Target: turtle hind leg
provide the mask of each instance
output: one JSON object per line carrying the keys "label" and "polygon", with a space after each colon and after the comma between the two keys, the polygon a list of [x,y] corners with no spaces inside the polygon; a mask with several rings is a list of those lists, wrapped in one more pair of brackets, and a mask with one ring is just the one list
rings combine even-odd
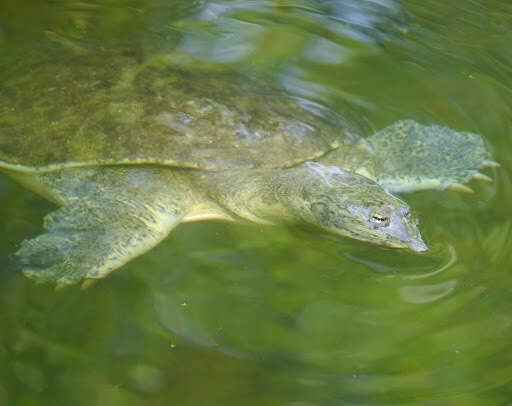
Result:
{"label": "turtle hind leg", "polygon": [[[128,212],[121,210],[125,208],[107,203],[99,212],[79,204],[66,206],[45,217],[46,232],[32,239],[24,241],[16,254],[26,276],[41,282],[56,282],[60,285],[74,284],[85,278],[101,278],[130,260],[155,246],[165,237],[174,224],[172,218],[166,220],[154,217],[150,213],[145,213],[145,220]],[[115,220],[119,216],[126,216],[127,224],[121,225]],[[108,218],[110,213],[115,218]]]}
{"label": "turtle hind leg", "polygon": [[425,126],[410,120],[396,122],[366,139],[377,159],[373,172],[378,183],[388,190],[394,192],[410,192],[428,189],[453,189],[471,193],[471,188],[463,185],[472,179],[491,180],[487,176],[480,173],[479,169],[488,166],[499,166],[496,162],[492,161],[481,137],[476,134],[465,132],[459,132],[439,125]]}
{"label": "turtle hind leg", "polygon": [[[142,173],[144,179],[137,179],[135,186],[128,181],[127,172],[131,169],[111,168],[103,168],[67,170],[55,175],[44,175],[60,177],[51,179],[52,186],[62,189],[60,195],[64,197],[65,206],[47,215],[44,220],[45,233],[23,242],[16,255],[23,271],[26,276],[39,282],[56,282],[58,286],[75,284],[84,279],[95,279],[104,277],[133,258],[147,251],[159,243],[181,220],[190,206],[183,193],[179,194],[179,187],[163,177],[154,173]],[[131,174],[140,177],[142,169],[134,168]],[[84,179],[84,173],[79,171],[88,171],[89,178]]]}

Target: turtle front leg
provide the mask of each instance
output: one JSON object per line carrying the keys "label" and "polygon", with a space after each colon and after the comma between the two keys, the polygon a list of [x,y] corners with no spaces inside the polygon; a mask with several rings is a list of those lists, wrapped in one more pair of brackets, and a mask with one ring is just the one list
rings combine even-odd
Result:
{"label": "turtle front leg", "polygon": [[77,283],[84,279],[102,278],[135,257],[153,248],[182,220],[192,205],[191,200],[184,189],[175,180],[170,169],[160,168],[151,169],[132,166],[124,168],[111,168],[71,169],[45,175],[42,183],[52,188],[64,203],[63,207],[45,216],[44,225],[46,232],[32,239],[24,241],[16,254],[26,276],[37,281],[46,282],[55,282],[59,285],[68,285]]}
{"label": "turtle front leg", "polygon": [[371,177],[384,188],[392,192],[411,192],[428,189],[451,189],[466,192],[473,192],[465,183],[473,179],[490,181],[491,178],[479,172],[479,168],[499,166],[491,157],[485,146],[482,136],[472,133],[455,131],[449,128],[436,125],[429,126],[421,125],[411,120],[397,122],[379,131],[372,136],[366,139],[368,168]]}

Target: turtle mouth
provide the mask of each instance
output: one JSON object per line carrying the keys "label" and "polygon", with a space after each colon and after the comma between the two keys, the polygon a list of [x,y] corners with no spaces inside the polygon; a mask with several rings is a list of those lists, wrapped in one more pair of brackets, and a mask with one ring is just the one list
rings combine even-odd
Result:
{"label": "turtle mouth", "polygon": [[414,238],[392,242],[389,242],[385,245],[391,248],[406,249],[413,251],[416,253],[422,253],[428,251],[429,249],[425,242],[419,237],[414,237]]}
{"label": "turtle mouth", "polygon": [[428,251],[428,247],[425,243],[421,238],[422,237],[417,237],[407,242],[407,247],[416,252],[423,252]]}

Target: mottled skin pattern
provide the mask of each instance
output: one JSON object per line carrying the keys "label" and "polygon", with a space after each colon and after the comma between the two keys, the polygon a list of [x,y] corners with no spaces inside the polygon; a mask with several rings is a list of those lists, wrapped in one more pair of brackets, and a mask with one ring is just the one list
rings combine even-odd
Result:
{"label": "mottled skin pattern", "polygon": [[28,58],[0,57],[0,168],[11,177],[62,207],[44,217],[44,234],[23,242],[16,255],[25,274],[33,279],[65,285],[102,277],[155,246],[180,222],[215,219],[273,224],[297,223],[313,226],[327,232],[390,247],[407,248],[419,252],[427,250],[408,205],[390,193],[428,189],[469,189],[463,184],[472,178],[489,179],[477,169],[494,164],[479,135],[458,132],[439,126],[423,126],[411,121],[400,121],[364,139],[352,135],[358,131],[339,117],[303,100],[293,99],[259,83],[245,81],[217,68],[195,71],[181,63],[179,56],[143,52],[135,47],[93,51],[76,45],[52,44]]}
{"label": "mottled skin pattern", "polygon": [[474,178],[490,181],[488,177],[478,172],[479,167],[496,166],[479,135],[467,132],[459,132],[439,125],[425,126],[410,120],[402,120],[379,131],[370,137],[353,142],[348,142],[336,150],[328,154],[320,160],[325,164],[336,165],[370,178],[387,190],[395,192],[411,192],[432,189],[442,190],[449,189],[472,192],[465,184]]}
{"label": "mottled skin pattern", "polygon": [[329,232],[393,247],[407,247],[421,252],[426,249],[408,205],[365,177],[312,161],[292,168],[218,171],[204,171],[145,165],[107,166],[72,168],[38,174],[9,172],[14,179],[61,205],[60,209],[46,216],[44,220],[45,233],[33,239],[24,241],[17,254],[26,275],[36,280],[55,281],[61,284],[73,284],[84,278],[100,278],[159,243],[178,223],[206,219],[220,219],[271,224],[303,223],[315,226]]}
{"label": "mottled skin pattern", "polygon": [[73,167],[94,166],[98,164],[151,163],[212,170],[261,167],[280,168],[316,158],[338,147],[341,141],[350,138],[348,123],[320,106],[303,100],[294,99],[272,87],[219,68],[204,66],[179,54],[171,54],[119,45],[105,50],[101,48],[84,48],[81,53],[72,48],[52,44],[26,50],[25,58],[21,50],[8,52],[0,58],[0,159],[25,171],[41,171]]}

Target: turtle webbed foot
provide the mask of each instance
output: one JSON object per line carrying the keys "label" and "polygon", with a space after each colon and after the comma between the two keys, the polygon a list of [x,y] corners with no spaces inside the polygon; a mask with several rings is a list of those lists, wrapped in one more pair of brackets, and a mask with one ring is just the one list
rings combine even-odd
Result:
{"label": "turtle webbed foot", "polygon": [[73,202],[46,216],[44,222],[46,232],[32,239],[23,241],[20,248],[15,255],[25,275],[38,282],[54,282],[58,287],[75,284],[83,280],[86,285],[91,280],[104,277],[133,258],[146,252],[160,242],[181,219],[181,211],[175,211],[168,213],[152,206],[150,201],[143,204],[134,200],[130,202],[120,199],[113,201],[106,198],[95,205]]}
{"label": "turtle webbed foot", "polygon": [[58,287],[75,284],[92,275],[90,270],[95,268],[92,258],[86,254],[93,252],[98,241],[93,233],[85,231],[69,231],[62,230],[45,233],[29,240],[23,241],[20,248],[16,253],[17,259],[25,275],[39,283],[50,282],[56,282]]}
{"label": "turtle webbed foot", "polygon": [[473,133],[455,131],[449,128],[436,125],[428,126],[421,125],[411,120],[405,120],[391,125],[371,136],[368,140],[378,159],[379,164],[375,169],[377,182],[388,190],[394,192],[412,192],[420,190],[433,189],[443,190],[450,189],[465,192],[472,192],[471,188],[464,185],[473,179],[487,181],[492,181],[490,177],[479,172],[480,168],[500,166],[492,160],[481,136]]}

